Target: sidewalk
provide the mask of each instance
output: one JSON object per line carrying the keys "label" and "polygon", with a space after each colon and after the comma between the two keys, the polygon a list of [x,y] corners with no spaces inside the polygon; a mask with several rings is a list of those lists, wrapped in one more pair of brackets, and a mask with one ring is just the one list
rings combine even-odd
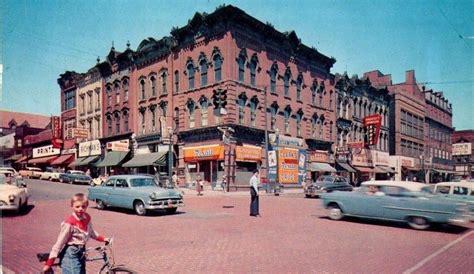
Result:
{"label": "sidewalk", "polygon": [[[240,188],[237,190],[232,190],[233,187],[231,187],[231,191],[227,192],[223,192],[221,188],[217,188],[213,190],[210,186],[205,186],[202,192],[203,196],[250,196],[249,190],[244,188]],[[283,196],[287,194],[299,194],[303,195],[303,188],[290,188],[288,189],[284,189],[280,195]],[[184,192],[185,197],[188,196],[197,196],[197,191],[194,189],[182,187],[179,189]],[[258,195],[267,196],[274,196],[274,193],[268,193],[264,190],[260,190]]]}

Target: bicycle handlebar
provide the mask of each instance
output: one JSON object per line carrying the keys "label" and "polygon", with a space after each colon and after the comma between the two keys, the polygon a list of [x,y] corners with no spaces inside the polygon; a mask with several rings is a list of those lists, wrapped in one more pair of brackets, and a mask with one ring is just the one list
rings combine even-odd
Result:
{"label": "bicycle handlebar", "polygon": [[[96,248],[88,248],[87,250],[93,249],[97,251],[104,251],[107,247],[111,246],[112,242],[113,242],[113,238],[109,238],[109,240],[107,241],[105,241],[104,245],[95,247]],[[49,258],[50,253],[37,253],[36,255],[39,262],[44,262],[48,260]]]}

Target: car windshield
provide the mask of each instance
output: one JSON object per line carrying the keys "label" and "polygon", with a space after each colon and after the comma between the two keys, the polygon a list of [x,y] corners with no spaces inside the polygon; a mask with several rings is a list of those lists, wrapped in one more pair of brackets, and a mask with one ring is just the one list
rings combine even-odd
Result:
{"label": "car windshield", "polygon": [[154,186],[156,186],[156,184],[154,178],[135,178],[130,180],[131,182],[131,186],[134,187]]}
{"label": "car windshield", "polygon": [[71,171],[71,174],[78,174],[82,175],[85,173],[82,171]]}

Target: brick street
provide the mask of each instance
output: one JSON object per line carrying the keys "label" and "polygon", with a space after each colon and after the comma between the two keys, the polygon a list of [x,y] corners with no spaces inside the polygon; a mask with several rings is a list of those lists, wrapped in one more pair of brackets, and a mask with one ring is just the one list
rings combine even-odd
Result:
{"label": "brick street", "polygon": [[[169,272],[174,273],[254,273],[324,272],[341,273],[401,273],[409,269],[415,273],[467,273],[474,269],[474,255],[472,248],[474,237],[472,230],[455,227],[440,227],[427,231],[415,231],[402,224],[374,222],[351,219],[338,222],[327,219],[318,199],[305,199],[302,194],[286,193],[280,196],[262,195],[260,203],[262,218],[248,217],[249,198],[247,193],[215,194],[198,197],[189,189],[185,196],[186,206],[180,209],[177,214],[169,216],[159,213],[144,217],[137,216],[131,211],[112,209],[98,211],[93,202],[88,211],[92,216],[95,229],[115,239],[114,250],[117,263],[125,264],[141,273]],[[36,259],[36,253],[49,251],[57,236],[60,222],[70,213],[67,200],[49,200],[43,201],[31,201],[32,209],[23,216],[8,215],[2,218],[2,256],[4,272],[27,273],[37,273],[42,266]],[[98,271],[99,263],[91,261],[88,265],[88,272]],[[443,247],[460,238],[457,242],[439,252]],[[89,246],[98,244],[91,239]]]}

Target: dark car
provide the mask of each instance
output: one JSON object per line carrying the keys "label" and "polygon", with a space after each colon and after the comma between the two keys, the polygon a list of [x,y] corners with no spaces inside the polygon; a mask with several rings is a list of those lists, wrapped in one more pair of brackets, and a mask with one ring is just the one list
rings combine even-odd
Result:
{"label": "dark car", "polygon": [[82,184],[90,184],[92,180],[92,178],[84,173],[83,171],[75,170],[68,170],[67,172],[60,175],[59,178],[60,182],[63,182],[73,184],[77,183]]}
{"label": "dark car", "polygon": [[307,198],[314,197],[318,197],[322,193],[337,191],[352,191],[353,187],[351,186],[346,178],[341,176],[322,176],[317,179],[316,183],[315,181],[305,187],[304,191]]}

